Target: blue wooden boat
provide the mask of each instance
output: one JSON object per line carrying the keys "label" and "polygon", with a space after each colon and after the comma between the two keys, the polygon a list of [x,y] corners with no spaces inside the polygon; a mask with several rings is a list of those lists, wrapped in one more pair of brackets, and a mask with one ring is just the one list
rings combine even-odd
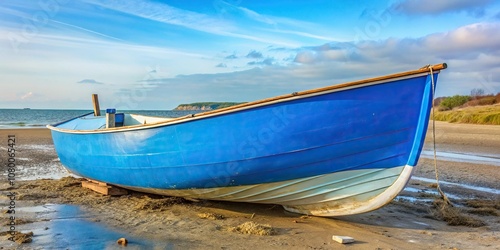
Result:
{"label": "blue wooden boat", "polygon": [[433,90],[439,71],[446,68],[446,64],[438,64],[411,71],[304,91],[178,118],[164,118],[127,114],[123,115],[123,127],[105,128],[106,117],[89,114],[49,126],[60,161],[70,171],[83,177],[135,190],[163,195],[226,201],[279,204],[289,211],[319,216],[338,216],[368,212],[389,203],[405,187],[418,160],[426,134],[433,97]]}

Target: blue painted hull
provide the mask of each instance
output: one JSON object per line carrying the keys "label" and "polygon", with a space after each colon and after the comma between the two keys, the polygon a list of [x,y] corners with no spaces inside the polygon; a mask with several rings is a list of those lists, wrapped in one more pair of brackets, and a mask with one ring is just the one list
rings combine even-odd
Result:
{"label": "blue painted hull", "polygon": [[366,171],[416,165],[423,145],[432,99],[432,89],[430,75],[424,75],[377,84],[372,84],[303,96],[291,99],[195,119],[186,119],[180,122],[106,132],[76,133],[65,131],[65,122],[51,127],[55,147],[62,164],[75,174],[92,179],[143,191],[152,190],[199,190],[232,187],[239,187],[282,182],[349,171]]}

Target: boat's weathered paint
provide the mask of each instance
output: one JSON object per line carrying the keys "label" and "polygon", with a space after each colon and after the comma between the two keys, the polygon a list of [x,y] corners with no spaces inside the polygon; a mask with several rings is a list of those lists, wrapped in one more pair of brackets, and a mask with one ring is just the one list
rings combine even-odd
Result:
{"label": "boat's weathered paint", "polygon": [[88,121],[85,117],[51,126],[54,143],[62,164],[74,173],[87,178],[148,192],[196,198],[282,204],[291,211],[324,216],[333,216],[359,213],[375,209],[391,201],[404,187],[411,175],[412,167],[416,165],[423,145],[432,101],[431,76],[427,73],[397,78],[291,98],[202,117],[162,123],[151,126],[137,126],[110,131],[88,130],[71,131],[74,126],[82,121]]}

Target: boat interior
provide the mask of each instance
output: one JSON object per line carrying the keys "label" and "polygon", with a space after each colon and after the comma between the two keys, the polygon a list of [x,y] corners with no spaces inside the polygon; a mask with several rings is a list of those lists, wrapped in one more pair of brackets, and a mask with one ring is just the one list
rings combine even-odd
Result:
{"label": "boat interior", "polygon": [[[92,113],[87,115],[77,118],[55,125],[55,127],[63,129],[78,130],[93,130],[106,129],[108,120],[106,116],[96,116]],[[112,127],[119,127],[134,126],[148,124],[158,123],[168,121],[175,118],[170,118],[147,116],[133,114],[117,113],[115,115],[115,125]]]}

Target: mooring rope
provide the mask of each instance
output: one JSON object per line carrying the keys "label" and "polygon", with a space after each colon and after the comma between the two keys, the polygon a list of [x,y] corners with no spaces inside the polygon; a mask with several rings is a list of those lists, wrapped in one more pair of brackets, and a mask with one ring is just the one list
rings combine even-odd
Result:
{"label": "mooring rope", "polygon": [[432,66],[429,65],[430,73],[432,88],[432,122],[433,142],[434,162],[435,173],[437,189],[443,199],[448,205],[453,206],[451,202],[446,195],[441,189],[439,183],[439,176],[437,162],[436,142],[435,129],[435,108],[434,104],[435,98],[435,86],[433,72]]}

